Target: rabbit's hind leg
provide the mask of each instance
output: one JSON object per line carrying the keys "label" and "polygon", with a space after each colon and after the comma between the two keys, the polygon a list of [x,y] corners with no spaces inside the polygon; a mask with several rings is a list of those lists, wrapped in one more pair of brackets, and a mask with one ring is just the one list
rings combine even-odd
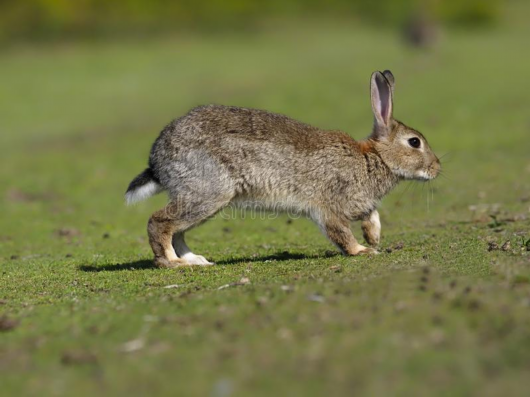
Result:
{"label": "rabbit's hind leg", "polygon": [[180,226],[178,220],[170,210],[167,208],[172,206],[169,205],[164,208],[152,214],[149,220],[147,229],[148,231],[149,242],[154,254],[154,262],[156,266],[163,268],[168,268],[189,265],[184,259],[179,259],[172,245],[172,237],[174,233]]}
{"label": "rabbit's hind leg", "polygon": [[185,201],[178,197],[173,198],[171,202],[164,208],[154,213],[151,217],[148,224],[148,229],[149,241],[153,251],[155,264],[159,267],[175,267],[193,265],[205,265],[212,264],[202,257],[193,254],[186,245],[183,238],[183,233],[187,230],[203,222],[212,216],[229,203],[230,198],[219,198],[207,200],[198,196],[194,199],[188,194]]}

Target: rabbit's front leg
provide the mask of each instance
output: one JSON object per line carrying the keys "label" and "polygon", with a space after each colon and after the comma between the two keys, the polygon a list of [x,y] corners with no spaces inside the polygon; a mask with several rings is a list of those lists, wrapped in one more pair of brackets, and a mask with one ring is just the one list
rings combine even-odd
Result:
{"label": "rabbit's front leg", "polygon": [[373,248],[369,248],[359,244],[353,235],[349,226],[349,222],[333,218],[328,218],[322,222],[318,222],[322,230],[333,244],[334,243],[344,255],[372,254],[378,253]]}
{"label": "rabbit's front leg", "polygon": [[373,210],[370,214],[363,219],[361,224],[361,228],[363,232],[363,235],[366,242],[372,246],[377,246],[380,242],[380,238],[381,226],[379,214],[377,210]]}

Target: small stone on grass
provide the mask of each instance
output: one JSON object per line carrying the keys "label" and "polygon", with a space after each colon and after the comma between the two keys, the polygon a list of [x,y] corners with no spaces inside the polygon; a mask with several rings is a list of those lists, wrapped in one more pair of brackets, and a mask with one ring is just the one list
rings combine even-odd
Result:
{"label": "small stone on grass", "polygon": [[130,353],[138,351],[144,348],[145,344],[145,341],[141,338],[137,338],[124,343],[120,348],[120,351],[126,353]]}

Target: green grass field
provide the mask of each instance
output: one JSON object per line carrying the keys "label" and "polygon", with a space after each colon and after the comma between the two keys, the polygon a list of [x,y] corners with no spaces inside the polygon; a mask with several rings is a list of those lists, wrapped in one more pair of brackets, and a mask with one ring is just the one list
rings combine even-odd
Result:
{"label": "green grass field", "polygon": [[[194,35],[141,41],[23,46],[3,50],[0,65],[0,205],[0,395],[23,395],[273,395],[527,395],[530,384],[530,134],[527,37],[530,33],[520,11],[512,22],[489,31],[446,32],[435,50],[414,52],[388,33],[337,23],[282,25],[252,35]],[[444,162],[444,176],[430,184],[405,183],[383,201],[380,211],[383,225],[382,254],[375,257],[341,257],[308,220],[285,217],[215,219],[191,232],[187,240],[193,250],[218,263],[215,267],[165,270],[153,268],[145,228],[150,213],[166,204],[163,194],[132,208],[124,206],[123,193],[130,180],[145,167],[150,145],[164,125],[196,105],[210,102],[268,109],[326,128],[342,129],[360,140],[369,134],[372,120],[368,89],[370,72],[390,68],[396,77],[395,116],[424,133]],[[359,225],[353,225],[356,236],[361,237]]]}

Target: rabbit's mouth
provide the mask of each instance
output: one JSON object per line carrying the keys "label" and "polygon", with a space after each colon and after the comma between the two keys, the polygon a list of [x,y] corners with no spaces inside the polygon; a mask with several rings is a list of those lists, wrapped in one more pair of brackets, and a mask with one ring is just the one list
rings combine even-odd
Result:
{"label": "rabbit's mouth", "polygon": [[436,177],[423,170],[419,170],[421,171],[417,171],[414,176],[414,179],[421,181],[427,181],[431,180],[435,178]]}

